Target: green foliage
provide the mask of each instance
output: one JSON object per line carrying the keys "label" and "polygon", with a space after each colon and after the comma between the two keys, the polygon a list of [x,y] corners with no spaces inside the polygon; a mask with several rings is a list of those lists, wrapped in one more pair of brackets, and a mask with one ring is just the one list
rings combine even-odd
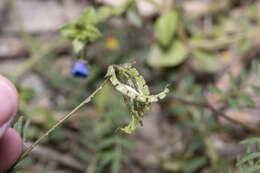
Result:
{"label": "green foliage", "polygon": [[[126,13],[126,17],[132,25],[139,27],[143,24],[135,0],[129,0],[120,6],[115,8],[105,6],[95,9],[91,7],[84,11],[77,21],[66,24],[60,30],[61,34],[72,41],[74,52],[79,54],[87,45],[92,55],[88,57],[91,64],[92,75],[85,81],[81,82],[66,76],[62,76],[59,68],[52,63],[55,59],[46,58],[37,65],[34,70],[44,76],[53,88],[64,97],[66,96],[66,102],[61,109],[69,109],[92,90],[103,76],[105,67],[111,64],[124,62],[130,57],[138,55],[140,63],[144,68],[144,59],[152,67],[158,67],[162,69],[145,67],[144,71],[151,74],[147,81],[154,84],[160,88],[167,83],[173,83],[174,95],[180,98],[187,98],[202,103],[207,102],[202,93],[205,85],[197,83],[196,75],[189,73],[185,62],[189,56],[194,59],[199,66],[199,70],[208,73],[213,74],[219,71],[221,65],[216,55],[230,43],[237,42],[240,53],[248,51],[252,43],[247,39],[247,35],[251,29],[250,22],[247,18],[242,18],[243,30],[242,37],[233,39],[236,33],[226,35],[221,26],[212,33],[193,33],[199,29],[181,17],[181,12],[174,9],[167,9],[159,15],[153,25],[156,42],[152,44],[148,59],[146,59],[148,51],[138,46],[133,52],[131,45],[120,36],[120,44],[125,41],[124,49],[112,54],[107,54],[101,51],[100,47],[92,49],[91,44],[101,38],[101,33],[98,28],[99,23],[107,21],[111,16],[120,16]],[[151,95],[145,80],[134,67],[128,64],[109,66],[107,77],[113,85],[105,85],[100,93],[94,100],[96,118],[83,118],[80,127],[73,127],[78,130],[79,137],[74,141],[78,147],[76,155],[86,162],[87,172],[94,173],[108,172],[107,167],[112,173],[117,173],[130,158],[124,151],[133,148],[133,143],[126,137],[117,133],[119,128],[126,118],[122,99],[112,91],[112,86],[122,95],[126,106],[132,118],[129,124],[120,130],[131,134],[139,124],[143,125],[143,116],[150,110],[150,104],[164,98],[169,91],[167,88],[159,94]],[[214,119],[211,112],[207,111],[203,108],[179,103],[174,100],[170,100],[171,108],[167,110],[169,114],[175,115],[174,121],[182,131],[190,130],[192,138],[186,138],[185,133],[180,138],[186,147],[183,153],[173,153],[173,157],[166,161],[162,159],[164,169],[168,171],[189,173],[198,171],[208,165],[213,172],[225,172],[225,159],[217,154],[210,140],[210,134],[226,127],[219,125]],[[231,91],[227,94],[213,85],[209,86],[210,90],[216,93],[233,108],[242,110],[244,104],[249,107],[255,107],[256,105],[253,99],[241,89],[248,86],[258,95],[260,92],[260,87],[249,84],[246,70],[242,69],[240,74],[241,84],[230,74]],[[56,119],[50,110],[37,107],[28,107],[27,102],[33,97],[33,90],[21,88],[20,96],[21,111],[27,115],[42,115],[46,117],[40,122],[41,127],[50,128]],[[238,160],[240,169],[245,172],[243,164],[247,162],[252,167],[246,171],[251,173],[259,168],[253,160],[259,157],[259,152]],[[63,129],[58,129],[51,135],[52,143],[55,139],[57,145],[63,145],[64,138],[60,138]],[[26,130],[22,130],[22,119],[15,125],[19,132],[24,131],[22,135],[25,141],[26,135]],[[252,71],[259,75],[258,65],[255,59],[252,63]],[[55,108],[59,108],[60,104],[54,103]],[[46,66],[51,68],[46,72]],[[162,67],[177,67],[163,69]],[[25,123],[24,128],[29,125]]]}
{"label": "green foliage", "polygon": [[207,163],[207,158],[205,157],[199,157],[197,158],[196,158],[192,160],[187,163],[187,166],[184,167],[183,170],[184,173],[189,173],[193,172],[197,170],[203,166]]}
{"label": "green foliage", "polygon": [[193,53],[196,60],[200,66],[200,68],[204,71],[208,73],[216,73],[220,68],[220,64],[218,60],[218,58],[217,60],[214,54],[212,54],[212,53],[197,49],[198,50],[194,50]]}
{"label": "green foliage", "polygon": [[251,63],[251,68],[254,73],[258,76],[259,76],[260,72],[259,74],[259,69],[258,65],[257,60],[254,59]]}
{"label": "green foliage", "polygon": [[[242,159],[238,154],[236,166],[239,168],[241,173],[255,173],[255,172],[260,170],[260,166],[259,162],[260,156],[260,138],[258,137],[254,137],[256,138],[251,138],[244,140],[239,143],[243,144],[247,144],[248,145],[247,150],[247,154]],[[252,150],[252,144],[256,144],[255,143],[257,144],[257,150],[255,151]],[[229,171],[232,173],[232,170]]]}
{"label": "green foliage", "polygon": [[[27,139],[30,122],[29,120],[24,122],[24,118],[21,116],[14,125],[13,127],[22,138],[24,143]],[[7,173],[14,173],[20,170],[26,166],[32,163],[32,161],[28,156],[27,158],[21,159],[16,162],[11,169],[9,169]]]}
{"label": "green foliage", "polygon": [[167,11],[167,12],[158,17],[155,23],[155,27],[154,31],[157,37],[160,44],[165,47],[168,47],[172,40],[174,35],[177,30],[178,24],[178,15],[177,11],[173,10],[169,11]]}
{"label": "green foliage", "polygon": [[143,24],[142,19],[139,13],[138,8],[136,4],[137,3],[132,3],[126,13],[127,20],[128,20],[130,24],[139,28],[142,27]]}
{"label": "green foliage", "polygon": [[[238,83],[230,73],[229,76],[229,83],[231,87],[231,91],[229,93],[225,93],[218,88],[212,85],[209,85],[209,89],[213,92],[216,93],[221,96],[222,100],[223,101],[227,101],[228,104],[233,108],[237,110],[242,111],[242,103],[249,107],[255,107],[256,105],[255,101],[247,94],[242,90],[247,87],[253,88],[252,89],[252,90],[255,94],[259,94],[260,89],[259,88],[259,87],[249,83],[246,70],[243,67],[240,72],[240,81],[241,83],[239,88]],[[251,64],[251,69],[257,76],[259,72],[258,68],[258,64],[256,60],[253,60]]]}
{"label": "green foliage", "polygon": [[[100,112],[100,116],[98,120],[90,118],[84,119],[80,122],[84,128],[81,130],[80,145],[75,154],[85,162],[89,173],[100,173],[105,172],[109,168],[112,173],[118,173],[123,164],[129,160],[129,156],[125,152],[126,150],[130,150],[134,147],[134,143],[130,140],[116,132],[122,121],[125,117],[123,104],[119,94],[113,91],[109,85],[106,85],[106,89],[100,92],[95,99],[95,105]],[[103,98],[102,103],[100,105],[100,99]],[[116,98],[111,101],[111,97]]]}
{"label": "green foliage", "polygon": [[[166,171],[171,172],[188,172],[186,173],[198,172],[205,167],[209,167],[210,171],[215,173],[220,172],[226,172],[229,165],[229,160],[226,158],[218,154],[215,150],[211,136],[213,134],[226,129],[214,120],[214,115],[203,107],[195,106],[187,104],[180,102],[176,99],[176,102],[172,103],[167,111],[167,113],[173,116],[173,119],[177,125],[176,132],[179,136],[172,139],[175,141],[180,141],[185,147],[184,151],[178,152],[174,152],[172,158],[164,161],[163,163],[163,167]],[[171,95],[173,95],[173,98],[177,98],[181,100],[186,100],[187,97],[190,102],[197,103],[207,103],[206,99],[203,94],[203,92],[206,89],[197,82],[194,75],[191,73],[187,73],[184,78],[181,85],[178,86]],[[209,87],[222,94],[222,91],[218,90],[213,84]],[[189,138],[185,137],[187,133],[190,133]],[[169,99],[171,98],[169,95]]]}
{"label": "green foliage", "polygon": [[60,28],[60,33],[65,37],[71,40],[72,40],[73,49],[75,53],[78,53],[82,51],[85,45],[89,45],[94,42],[98,40],[102,35],[97,26],[100,22],[104,22],[105,21],[112,16],[118,16],[123,14],[127,9],[134,1],[133,0],[129,0],[120,6],[116,8],[112,8],[104,6],[97,9],[97,10],[92,7],[90,7],[86,8],[76,22],[67,23]]}
{"label": "green foliage", "polygon": [[60,31],[63,36],[69,39],[73,40],[73,48],[75,52],[75,53],[79,53],[84,47],[85,44],[89,44],[92,43],[101,37],[101,34],[96,25],[98,24],[96,11],[94,8],[90,7],[84,10],[84,11],[77,21],[75,22],[70,23],[66,24],[60,28]]}
{"label": "green foliage", "polygon": [[169,67],[176,66],[184,62],[188,57],[188,52],[186,47],[179,41],[177,40],[172,43],[172,45],[166,51],[163,49],[157,44],[152,45],[150,52],[149,57],[147,60],[147,62],[150,66],[157,67]]}

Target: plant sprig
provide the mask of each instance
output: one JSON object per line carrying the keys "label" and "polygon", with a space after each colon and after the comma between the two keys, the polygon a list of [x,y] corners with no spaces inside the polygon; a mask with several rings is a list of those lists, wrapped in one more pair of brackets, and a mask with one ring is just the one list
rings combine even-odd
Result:
{"label": "plant sprig", "polygon": [[92,7],[90,7],[86,8],[78,19],[77,21],[68,23],[64,25],[59,29],[61,34],[62,35],[66,38],[72,40],[73,49],[76,54],[80,53],[84,48],[85,46],[90,44],[98,40],[102,35],[100,31],[97,26],[100,23],[105,21],[109,18],[113,16],[118,16],[122,15],[131,4],[135,2],[136,1],[130,0],[129,0],[124,3],[118,7],[114,8],[103,6],[97,9],[97,10]]}
{"label": "plant sprig", "polygon": [[[169,91],[167,87],[164,91],[159,94],[155,95],[150,95],[148,91],[149,91],[148,87],[144,79],[135,68],[133,68],[130,64],[120,65],[113,65],[108,68],[108,71],[104,81],[100,85],[97,89],[82,102],[75,108],[69,113],[64,116],[59,120],[46,132],[41,136],[23,153],[18,162],[25,159],[34,148],[38,145],[45,139],[49,136],[48,135],[59,127],[68,119],[77,112],[77,111],[88,103],[92,101],[92,99],[98,92],[102,90],[103,86],[108,82],[111,82],[112,86],[118,91],[122,94],[128,107],[130,107],[129,111],[132,116],[132,120],[129,125],[120,129],[123,131],[130,134],[137,128],[138,122],[142,125],[142,121],[143,115],[149,111],[149,107],[152,102],[156,102],[160,100],[158,99],[163,99]],[[129,81],[125,84],[123,84],[118,81],[117,77],[121,78],[120,80]],[[21,121],[18,121],[17,128],[21,130]],[[138,88],[139,89],[131,88],[137,84]],[[111,73],[114,70],[116,70],[117,74],[121,75],[117,76],[115,72]],[[128,85],[127,84],[132,84],[132,87]],[[126,75],[121,76],[125,73]]]}

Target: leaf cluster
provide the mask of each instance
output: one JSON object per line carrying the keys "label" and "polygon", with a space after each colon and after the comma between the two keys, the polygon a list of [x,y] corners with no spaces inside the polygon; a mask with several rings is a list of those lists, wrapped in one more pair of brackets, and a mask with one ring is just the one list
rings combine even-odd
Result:
{"label": "leaf cluster", "polygon": [[[81,124],[83,128],[82,128],[80,132],[81,136],[79,140],[80,145],[75,154],[85,162],[86,164],[87,171],[91,173],[98,173],[107,172],[108,168],[112,173],[118,173],[123,166],[123,164],[129,161],[129,157],[126,153],[127,150],[131,150],[134,146],[134,144],[131,140],[126,138],[126,136],[120,135],[117,130],[120,125],[125,117],[124,114],[124,108],[119,95],[113,91],[110,85],[105,85],[104,90],[95,98],[94,102],[100,112],[100,116],[99,120],[90,118],[82,119]],[[115,99],[111,100],[111,97]]]}
{"label": "leaf cluster", "polygon": [[[258,137],[254,137],[256,138],[251,138],[241,141],[240,144],[244,144],[248,145],[247,149],[247,153],[246,156],[242,157],[239,155],[238,154],[236,166],[238,167],[241,173],[252,173],[256,172],[260,170],[260,161],[259,163],[260,155],[260,138]],[[254,151],[252,145],[255,144],[256,144],[257,148],[256,151]],[[229,173],[232,173],[232,170],[230,169]]]}
{"label": "leaf cluster", "polygon": [[[240,88],[238,84],[238,83],[235,79],[232,74],[229,74],[229,83],[231,87],[230,93],[226,93],[215,86],[213,85],[209,85],[209,89],[213,92],[217,94],[221,97],[220,101],[227,101],[228,104],[233,108],[240,111],[242,110],[242,103],[246,104],[246,106],[251,107],[255,107],[256,105],[255,101],[246,93],[242,90],[248,87],[256,94],[260,94],[260,87],[250,83],[248,79],[248,75],[245,69],[246,68],[242,68],[240,72]],[[257,60],[253,59],[251,63],[251,71],[255,73],[255,75],[259,77],[260,74]]]}
{"label": "leaf cluster", "polygon": [[99,39],[102,35],[100,31],[97,26],[100,22],[104,22],[105,21],[112,16],[119,16],[123,14],[130,4],[135,1],[129,0],[128,0],[120,6],[115,8],[107,7],[108,6],[103,6],[97,9],[90,7],[86,8],[78,19],[77,21],[65,24],[60,28],[60,32],[64,37],[69,39],[72,40],[73,49],[75,53],[78,53],[82,51],[85,45],[90,44],[94,42]]}

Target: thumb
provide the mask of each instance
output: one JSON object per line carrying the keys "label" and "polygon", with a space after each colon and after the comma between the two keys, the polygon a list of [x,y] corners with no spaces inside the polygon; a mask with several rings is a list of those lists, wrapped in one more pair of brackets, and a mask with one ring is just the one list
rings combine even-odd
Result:
{"label": "thumb", "polygon": [[16,114],[18,109],[18,94],[16,89],[12,83],[7,79],[4,77],[0,75],[0,138],[1,138],[6,130],[7,130]]}

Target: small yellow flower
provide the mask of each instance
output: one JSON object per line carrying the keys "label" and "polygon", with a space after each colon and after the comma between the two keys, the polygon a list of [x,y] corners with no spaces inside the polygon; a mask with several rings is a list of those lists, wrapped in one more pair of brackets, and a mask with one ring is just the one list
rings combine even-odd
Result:
{"label": "small yellow flower", "polygon": [[223,62],[230,62],[232,57],[232,55],[230,51],[224,51],[221,56],[222,63]]}
{"label": "small yellow flower", "polygon": [[111,51],[115,51],[118,50],[119,46],[118,41],[115,37],[108,37],[106,41],[106,48]]}

